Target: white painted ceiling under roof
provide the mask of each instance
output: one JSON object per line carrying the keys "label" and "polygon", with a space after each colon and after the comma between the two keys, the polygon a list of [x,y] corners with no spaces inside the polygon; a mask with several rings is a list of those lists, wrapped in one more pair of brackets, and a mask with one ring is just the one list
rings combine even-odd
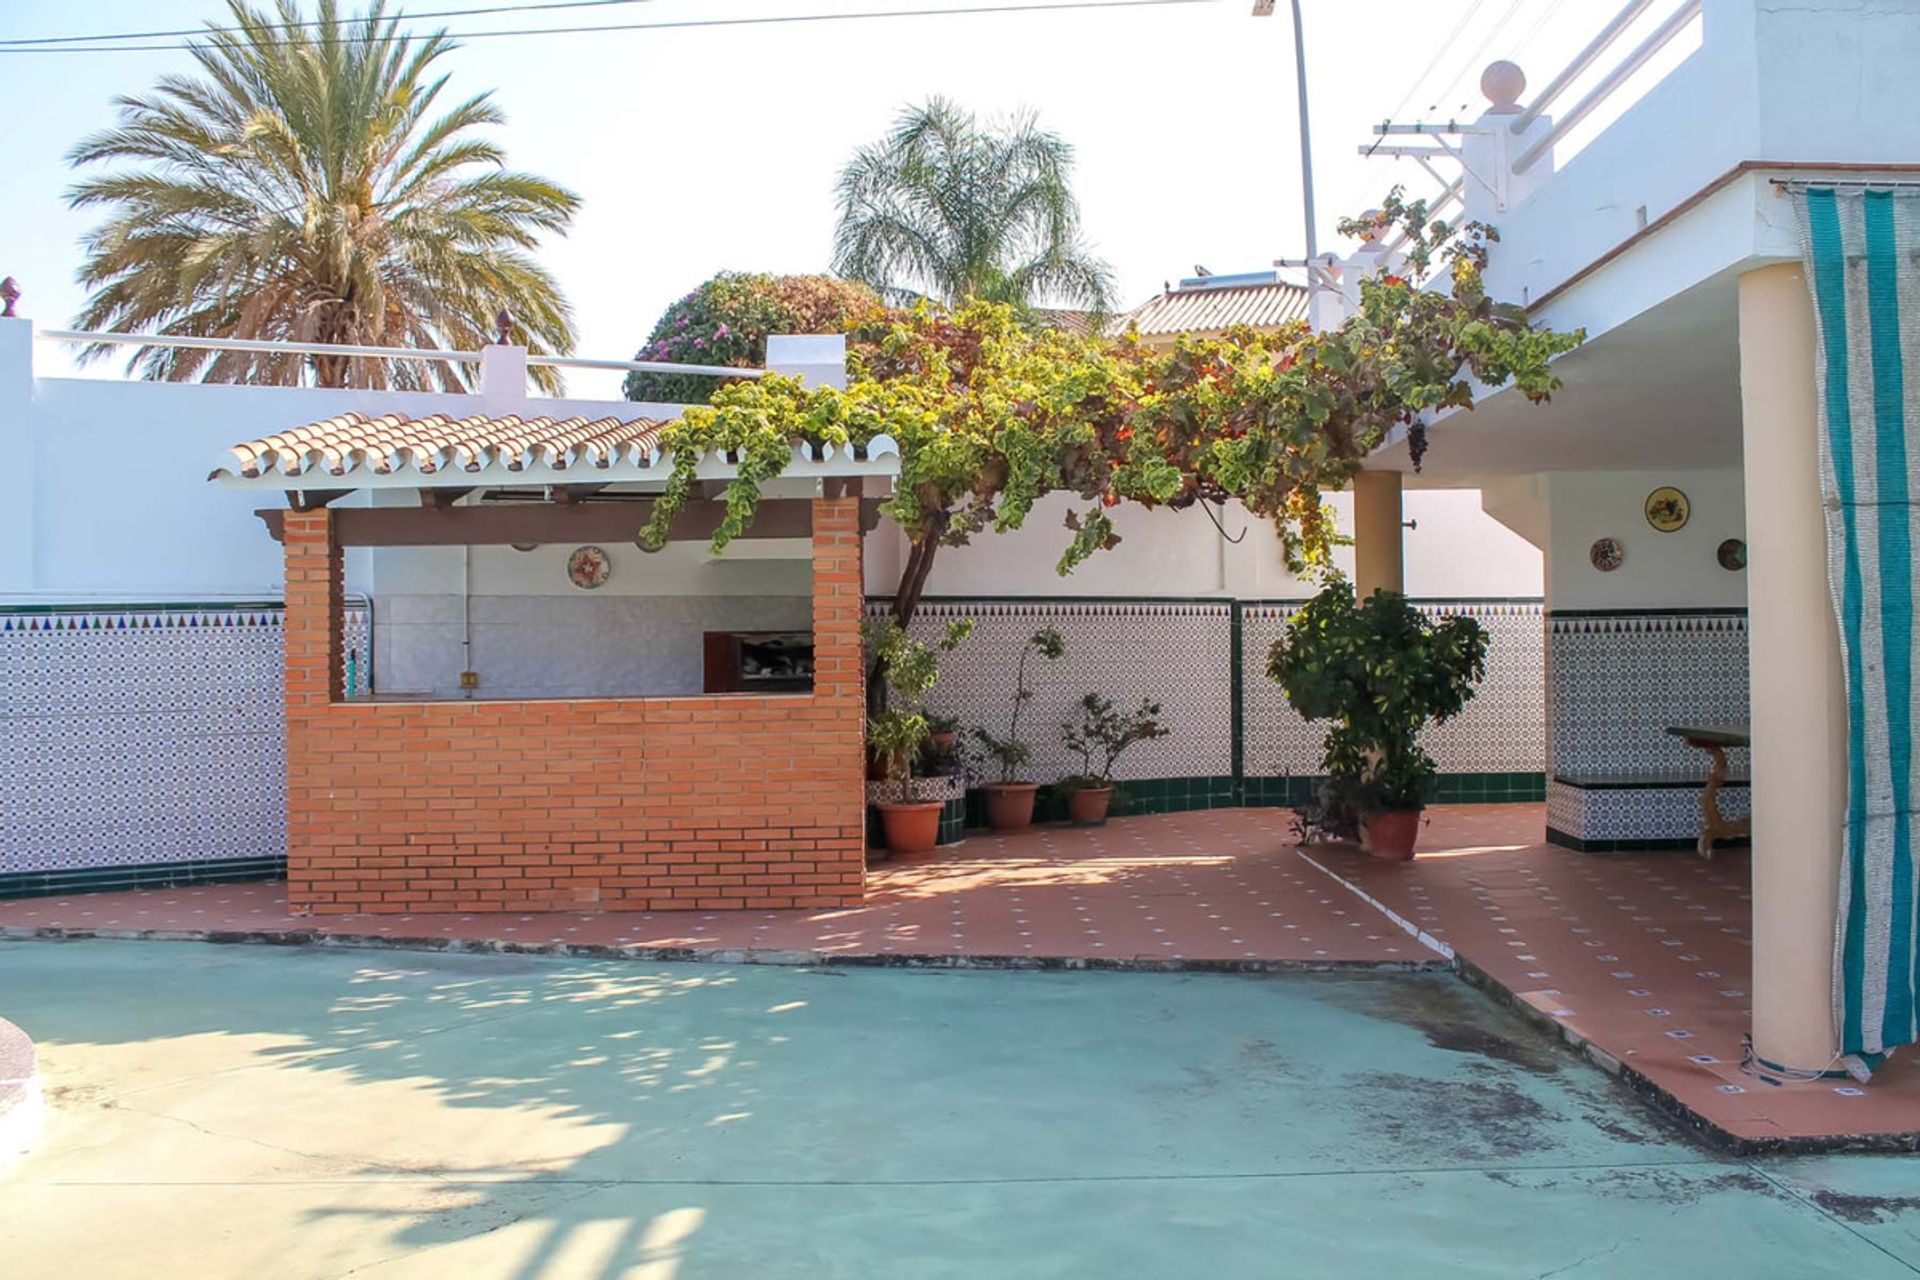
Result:
{"label": "white painted ceiling under roof", "polygon": [[[1481,400],[1472,412],[1454,412],[1431,426],[1422,473],[1408,476],[1410,486],[1440,488],[1467,486],[1484,477],[1563,471],[1720,468],[1740,465],[1741,444],[1736,271],[1725,272],[1670,298],[1560,358],[1554,368],[1565,384],[1547,404],[1535,406],[1510,387]],[[1369,467],[1411,471],[1402,441],[1374,454]]]}

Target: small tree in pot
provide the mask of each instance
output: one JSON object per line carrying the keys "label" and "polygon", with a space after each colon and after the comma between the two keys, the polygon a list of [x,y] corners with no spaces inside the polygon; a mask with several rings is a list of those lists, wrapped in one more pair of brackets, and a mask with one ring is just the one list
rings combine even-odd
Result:
{"label": "small tree in pot", "polygon": [[1031,758],[1030,746],[1018,737],[1021,713],[1035,693],[1026,683],[1027,664],[1034,653],[1055,661],[1065,654],[1065,642],[1058,630],[1046,626],[1032,634],[1022,648],[1016,666],[1016,687],[1007,735],[1003,739],[984,727],[975,727],[972,733],[986,755],[999,764],[1000,778],[984,785],[989,826],[996,831],[1017,831],[1030,827],[1038,784],[1018,778],[1017,773]]}
{"label": "small tree in pot", "polygon": [[1105,823],[1116,790],[1111,775],[1119,756],[1135,744],[1169,735],[1170,731],[1160,722],[1161,704],[1145,699],[1132,715],[1119,713],[1111,700],[1091,691],[1081,699],[1079,720],[1062,723],[1062,740],[1067,749],[1081,757],[1082,769],[1057,783],[1067,796],[1071,819],[1076,825],[1091,826]]}
{"label": "small tree in pot", "polygon": [[886,778],[892,786],[894,799],[877,801],[888,849],[893,852],[921,852],[932,849],[937,842],[942,800],[919,800],[912,784],[915,761],[933,733],[922,703],[939,679],[939,655],[953,651],[973,631],[973,619],[959,619],[949,622],[942,637],[932,646],[913,639],[891,618],[865,625],[867,643],[880,660],[891,696],[887,707],[868,716],[869,755],[884,762]]}
{"label": "small tree in pot", "polygon": [[1323,763],[1328,778],[1310,825],[1338,836],[1357,837],[1372,854],[1391,860],[1410,859],[1422,809],[1431,798],[1437,765],[1420,746],[1419,735],[1428,722],[1442,722],[1461,711],[1484,674],[1488,636],[1474,620],[1457,615],[1435,620],[1417,611],[1398,593],[1379,591],[1357,604],[1351,584],[1337,576],[1295,614],[1269,654],[1268,675],[1281,684],[1291,705],[1307,719],[1336,721],[1326,736]]}

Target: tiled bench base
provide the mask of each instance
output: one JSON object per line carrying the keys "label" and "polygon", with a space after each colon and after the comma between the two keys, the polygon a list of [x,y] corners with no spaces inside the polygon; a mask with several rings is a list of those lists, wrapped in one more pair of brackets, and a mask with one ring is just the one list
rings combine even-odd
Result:
{"label": "tiled bench base", "polygon": [[[1552,778],[1547,787],[1547,840],[1560,846],[1584,852],[1610,852],[1695,847],[1700,833],[1700,794],[1705,782],[1698,779],[1627,775],[1622,777]],[[1750,804],[1750,790],[1746,780],[1728,781],[1718,794],[1721,813],[1730,819],[1747,815]]]}

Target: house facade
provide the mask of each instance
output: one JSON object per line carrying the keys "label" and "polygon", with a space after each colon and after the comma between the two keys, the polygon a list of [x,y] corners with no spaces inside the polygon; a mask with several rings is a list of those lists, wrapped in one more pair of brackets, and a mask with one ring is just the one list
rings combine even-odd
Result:
{"label": "house facade", "polygon": [[[1574,65],[1528,98],[1524,73],[1506,63],[1487,70],[1488,109],[1469,125],[1435,125],[1459,177],[1448,190],[1457,212],[1498,226],[1502,239],[1486,273],[1492,296],[1524,300],[1534,322],[1588,334],[1556,367],[1566,386],[1543,408],[1503,389],[1434,424],[1423,473],[1412,474],[1403,442],[1386,447],[1369,465],[1419,487],[1477,487],[1487,511],[1542,551],[1546,608],[1548,828],[1552,839],[1577,849],[1635,848],[1698,822],[1706,757],[1675,729],[1730,727],[1752,740],[1719,799],[1734,818],[1752,801],[1754,1041],[1760,1061],[1803,1073],[1871,1066],[1880,1050],[1913,1038],[1912,864],[1906,850],[1907,687],[1899,652],[1914,579],[1904,531],[1905,444],[1913,432],[1911,312],[1920,111],[1900,71],[1920,49],[1920,10],[1825,0],[1785,7],[1740,0],[1698,0],[1653,11],[1631,4]],[[1670,69],[1574,155],[1575,131],[1638,72],[1669,54]]]}

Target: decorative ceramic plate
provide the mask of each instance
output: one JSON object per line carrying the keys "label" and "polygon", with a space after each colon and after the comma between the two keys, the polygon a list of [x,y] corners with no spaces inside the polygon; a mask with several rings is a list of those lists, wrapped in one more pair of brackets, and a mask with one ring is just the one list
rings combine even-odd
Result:
{"label": "decorative ceramic plate", "polygon": [[611,564],[607,554],[601,547],[589,545],[577,548],[569,557],[567,566],[569,579],[575,586],[584,589],[594,589],[603,585],[611,577]]}
{"label": "decorative ceramic plate", "polygon": [[1603,537],[1594,541],[1590,549],[1590,561],[1594,568],[1602,572],[1613,572],[1622,566],[1625,557],[1624,548],[1617,538]]}
{"label": "decorative ceramic plate", "polygon": [[1686,495],[1676,487],[1664,486],[1653,491],[1646,500],[1645,513],[1648,523],[1659,532],[1674,532],[1684,527],[1690,519],[1690,503]]}
{"label": "decorative ceramic plate", "polygon": [[1717,561],[1722,568],[1731,571],[1741,571],[1747,566],[1747,547],[1742,539],[1727,539],[1721,543],[1717,549]]}

